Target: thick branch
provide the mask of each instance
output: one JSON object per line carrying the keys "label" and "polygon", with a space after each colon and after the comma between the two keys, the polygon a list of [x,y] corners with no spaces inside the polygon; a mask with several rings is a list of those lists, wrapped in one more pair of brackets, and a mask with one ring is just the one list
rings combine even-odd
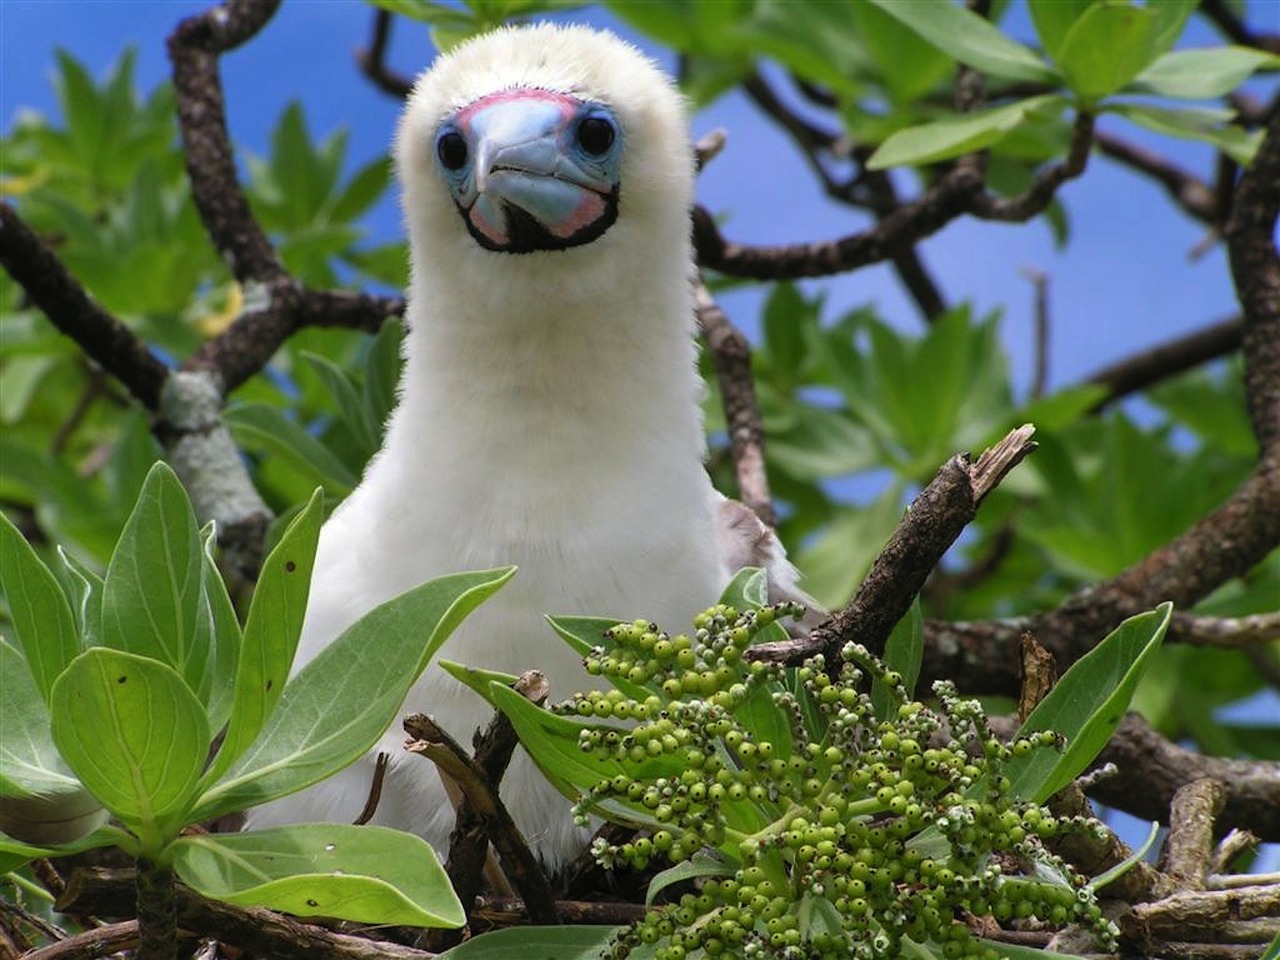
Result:
{"label": "thick branch", "polygon": [[[180,884],[177,888],[177,917],[182,929],[216,937],[219,941],[274,960],[315,960],[318,955],[331,960],[428,960],[432,955],[406,946],[337,933],[284,916],[263,908],[241,907],[206,899]],[[58,911],[109,916],[120,915],[121,906],[127,907],[133,884],[133,872],[125,870],[81,869],[73,873],[66,890],[55,906]],[[57,960],[102,955],[55,953],[56,945],[28,955],[29,960]]]}
{"label": "thick branch", "polygon": [[777,522],[769,490],[764,459],[764,432],[751,369],[751,350],[746,339],[712,298],[701,280],[695,289],[695,303],[698,320],[709,348],[720,388],[740,499],[770,528]]}
{"label": "thick branch", "polygon": [[858,643],[875,652],[882,651],[889,634],[908,609],[932,570],[974,516],[982,500],[1035,446],[1030,439],[1034,429],[1029,425],[1014,430],[972,463],[967,455],[957,455],[945,464],[931,483],[920,493],[880,554],[849,605],[813,630],[809,637],[756,647],[750,654],[753,659],[794,663],[822,650],[830,667],[840,662],[839,651],[848,642]]}
{"label": "thick branch", "polygon": [[1111,741],[1094,762],[1098,765],[1113,763],[1121,773],[1099,781],[1088,790],[1095,799],[1148,820],[1168,821],[1170,806],[1177,791],[1186,784],[1203,779],[1217,780],[1224,786],[1224,805],[1217,823],[1222,830],[1232,826],[1246,828],[1268,842],[1280,841],[1280,762],[1228,759],[1205,755],[1177,746],[1157,733],[1136,712],[1127,714]]}
{"label": "thick branch", "polygon": [[159,400],[160,391],[169,371],[131,330],[92,299],[55,254],[27,225],[9,203],[0,203],[0,263],[60,332],[74,340],[88,356],[119,380],[145,408],[154,410]]}
{"label": "thick branch", "polygon": [[1239,316],[1227,319],[1158,345],[1096,371],[1083,382],[1105,386],[1109,392],[1093,409],[1099,411],[1127,396],[1214,359],[1227,355],[1241,346],[1244,326]]}
{"label": "thick branch", "polygon": [[167,42],[177,98],[179,126],[193,198],[210,238],[229,264],[235,278],[244,286],[272,283],[284,277],[284,269],[267,236],[255,220],[239,184],[232,144],[229,136],[218,63],[220,55],[249,40],[264,27],[279,7],[280,0],[227,0],[223,4],[181,21]]}

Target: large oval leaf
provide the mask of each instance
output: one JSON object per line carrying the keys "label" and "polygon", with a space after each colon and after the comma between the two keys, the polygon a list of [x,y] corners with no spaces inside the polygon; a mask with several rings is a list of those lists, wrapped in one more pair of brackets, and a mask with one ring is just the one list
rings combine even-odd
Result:
{"label": "large oval leaf", "polygon": [[118,818],[138,836],[145,854],[157,854],[184,824],[212,740],[205,710],[176,671],[164,663],[127,652],[98,647],[80,654],[54,684],[51,706],[53,739],[65,760],[86,787]]}
{"label": "large oval leaf", "polygon": [[205,895],[240,905],[264,906],[299,916],[326,916],[358,922],[433,927],[458,927],[466,921],[465,913],[432,848],[419,837],[384,827],[331,824],[300,824],[240,834],[203,835],[181,838],[173,844],[174,867],[183,881]]}
{"label": "large oval leaf", "polygon": [[538,960],[599,960],[605,947],[613,937],[623,929],[618,926],[578,925],[508,928],[487,933],[472,939],[439,955],[439,960]]}

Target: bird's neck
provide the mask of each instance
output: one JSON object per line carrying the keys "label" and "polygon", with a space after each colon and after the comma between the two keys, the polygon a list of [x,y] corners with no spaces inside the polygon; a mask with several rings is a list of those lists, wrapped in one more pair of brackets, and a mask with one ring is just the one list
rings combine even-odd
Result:
{"label": "bird's neck", "polygon": [[[416,271],[408,318],[410,328],[403,391],[387,447],[433,471],[454,470],[460,475],[496,465],[515,474],[559,480],[581,470],[586,484],[620,470],[674,471],[697,484],[704,442],[690,291],[685,283],[646,283],[643,268],[591,291],[568,275],[563,283],[531,271],[526,284],[476,283],[459,296],[460,280],[424,269]],[[687,274],[674,257],[677,278]]]}

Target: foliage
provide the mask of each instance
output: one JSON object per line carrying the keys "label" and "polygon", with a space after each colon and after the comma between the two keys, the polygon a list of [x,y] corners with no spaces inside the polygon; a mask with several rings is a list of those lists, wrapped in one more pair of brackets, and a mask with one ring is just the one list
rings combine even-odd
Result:
{"label": "foliage", "polygon": [[[234,835],[179,835],[184,827],[293,793],[348,766],[382,735],[429,658],[463,617],[510,578],[511,570],[460,574],[427,582],[368,612],[310,665],[288,677],[302,626],[323,506],[318,491],[285,531],[266,562],[242,630],[212,558],[213,531],[198,529],[183,486],[163,462],[150,470],[103,578],[63,556],[57,573],[45,566],[8,518],[0,518],[0,585],[9,603],[17,645],[0,638],[4,772],[0,784],[0,860],[7,869],[28,859],[112,845],[141,860],[173,867],[194,889],[237,903],[262,904],[298,914],[421,925],[460,925],[464,914],[432,850],[423,841],[383,828],[305,825]],[[316,724],[316,717],[330,710],[345,721],[339,726]],[[362,654],[376,637],[379,658]]]}
{"label": "foliage", "polygon": [[[748,646],[784,636],[778,622],[803,611],[791,604],[767,605],[763,573],[749,570],[736,576],[718,605],[695,617],[693,632],[671,636],[647,621],[611,623],[593,619],[556,619],[554,627],[614,689],[579,694],[546,713],[492,678],[452,668],[506,712],[539,767],[576,805],[583,823],[591,813],[642,830],[640,837],[615,845],[600,839],[593,850],[604,865],[670,863],[649,886],[650,914],[615,937],[614,957],[654,943],[658,960],[694,955],[762,957],[999,956],[1004,946],[977,941],[955,914],[1033,917],[1057,925],[1082,922],[1107,944],[1114,934],[1093,898],[1093,886],[1041,843],[1066,832],[1106,830],[1098,821],[1055,817],[1040,804],[1084,770],[1110,738],[1169,623],[1170,606],[1128,620],[1068,672],[1007,745],[992,733],[978,701],[963,700],[948,681],[934,684],[936,707],[912,698],[910,681],[920,666],[919,619],[904,620],[882,660],[851,644],[831,671],[818,656],[796,671],[744,660]],[[655,897],[672,884],[703,877],[699,890],[653,907]]]}
{"label": "foliage", "polygon": [[[345,330],[300,330],[231,399],[225,417],[262,494],[277,513],[272,552],[243,626],[235,617],[210,557],[210,530],[198,530],[176,480],[151,466],[161,452],[145,416],[0,274],[0,496],[7,518],[0,527],[5,637],[0,643],[2,752],[0,871],[38,852],[115,844],[138,856],[169,858],[188,881],[211,895],[298,911],[298,890],[368,905],[364,918],[412,923],[449,916],[433,859],[420,876],[373,879],[367,862],[351,868],[354,896],[330,875],[349,851],[347,827],[221,839],[175,837],[183,825],[299,788],[303,754],[328,769],[361,751],[355,740],[303,740],[289,713],[342,694],[361,706],[368,730],[385,728],[397,691],[421,665],[406,646],[396,671],[357,676],[354,654],[330,670],[351,682],[340,690],[287,675],[306,594],[298,588],[321,515],[349,492],[379,444],[399,373],[399,323],[372,337]],[[979,619],[1045,610],[1086,585],[1129,568],[1213,509],[1257,462],[1237,361],[1167,379],[1137,403],[1095,412],[1106,388],[1082,384],[1039,397],[1015,391],[996,313],[955,305],[920,333],[904,333],[869,305],[835,315],[812,289],[779,282],[770,289],[753,362],[765,430],[768,474],[784,518],[779,528],[815,596],[834,608],[850,597],[911,496],[955,450],[978,450],[1016,423],[1034,421],[1040,450],[995,492],[921,599],[930,618]],[[831,124],[869,168],[907,167],[926,186],[956,156],[982,148],[992,191],[1014,196],[1068,152],[1073,119],[1087,113],[1141,127],[1149,144],[1172,138],[1202,140],[1242,164],[1259,141],[1214,101],[1280,64],[1276,55],[1230,44],[1195,50],[1178,47],[1193,1],[1027,0],[1033,36],[1015,40],[996,1],[989,21],[947,1],[609,0],[609,11],[680,56],[683,90],[700,106],[773,64],[819,91]],[[194,208],[176,135],[173,89],[136,90],[131,50],[98,82],[68,52],[56,53],[59,118],[23,114],[0,140],[0,186],[95,298],[167,360],[184,359],[253,304],[210,245]],[[363,220],[389,187],[385,156],[351,169],[343,131],[312,132],[301,102],[282,113],[262,156],[245,155],[246,195],[293,276],[310,286],[403,289],[407,274],[405,244],[368,245]],[[1066,689],[1092,692],[1088,714],[1099,721],[1129,699],[1161,733],[1219,754],[1277,758],[1277,725],[1221,723],[1218,710],[1264,689],[1264,673],[1245,652],[1149,644],[1155,620],[1139,618],[1098,649],[1111,665],[1083,660]],[[662,756],[635,762],[577,750],[582,721],[533,711],[459,666],[452,669],[522,718],[534,750],[559,744],[553,778],[610,814],[673,833],[645,805],[591,789],[624,774],[642,783],[671,774]],[[832,724],[816,684],[735,666],[748,698],[734,705],[714,755],[738,768],[724,735],[825,748]],[[509,19],[574,9],[562,0],[374,0],[379,7],[425,21],[439,50]],[[1280,552],[1222,587],[1193,611],[1222,617],[1273,611],[1280,591]],[[725,692],[718,677],[665,691],[631,659],[614,699],[578,701],[615,718],[622,703],[680,703]],[[1060,714],[1052,728],[1077,727],[1063,754],[1035,746],[1034,795],[1068,775],[1058,761],[1092,751],[1108,728]],[[496,571],[399,599],[435,614],[498,586]],[[721,490],[733,487],[719,396],[709,375],[710,467]],[[884,705],[900,697],[872,658],[843,666],[879,678],[850,708],[895,723]],[[985,108],[959,114],[952,93],[958,63],[981,72],[989,89]],[[725,833],[715,862],[694,867],[724,885],[755,862]],[[753,815],[751,797],[726,806],[745,838],[784,818],[777,799]],[[361,827],[362,849],[429,861],[427,852]],[[982,801],[1022,818],[1039,807],[987,781]],[[587,653],[608,624],[565,619],[556,626]],[[1043,212],[1059,243],[1070,243],[1068,191]],[[791,847],[762,854],[762,869],[803,877]],[[565,951],[597,949],[601,931],[557,931]],[[735,620],[753,605],[738,596],[722,614],[727,630],[760,626]],[[963,702],[947,698],[903,720],[923,724]],[[808,705],[800,718],[778,712],[775,693]],[[227,734],[207,767],[200,762],[223,727]],[[988,569],[958,590],[958,574]],[[906,627],[886,656],[902,655]],[[1274,647],[1254,654],[1274,665]],[[159,761],[171,749],[186,763]]]}

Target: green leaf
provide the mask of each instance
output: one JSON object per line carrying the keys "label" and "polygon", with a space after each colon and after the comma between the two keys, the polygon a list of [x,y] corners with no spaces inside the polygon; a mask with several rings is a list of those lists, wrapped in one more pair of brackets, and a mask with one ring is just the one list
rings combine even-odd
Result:
{"label": "green leaf", "polygon": [[1153,611],[1127,619],[1102,642],[1073,665],[1020,727],[1019,736],[1049,729],[1066,737],[1066,748],[1061,753],[1051,748],[1036,749],[1026,757],[1013,759],[1005,769],[1013,784],[1013,794],[1041,803],[1081,774],[1107,743],[1122,719],[1145,668],[1162,642],[1172,615],[1172,604],[1166,602]]}
{"label": "green leaf", "polygon": [[467,918],[431,846],[417,836],[383,827],[333,824],[302,824],[239,834],[208,834],[181,838],[173,844],[174,867],[182,880],[200,893],[240,906],[261,906],[298,916],[326,916],[362,923],[391,924],[427,927],[460,927]]}
{"label": "green leaf", "polygon": [[203,601],[203,552],[199,532],[185,489],[169,466],[161,461],[152,466],[111,558],[103,588],[102,611],[103,645],[166,663],[180,674],[197,697],[207,695],[212,680],[209,669],[213,625]]}
{"label": "green leaf", "polygon": [[322,486],[326,492],[341,498],[349,494],[358,479],[348,467],[317,439],[277,408],[261,403],[250,403],[229,408],[223,412],[223,419],[237,441],[246,447],[270,451],[299,468],[310,482]]}
{"label": "green leaf", "polygon": [[51,736],[49,709],[34,681],[20,650],[0,635],[0,765],[0,830],[21,841],[34,844],[61,843],[76,839],[100,826],[107,816],[101,805],[81,784],[60,756]]}
{"label": "green leaf", "polygon": [[[921,668],[924,647],[923,636],[923,614],[918,596],[906,614],[894,628],[886,644],[883,660],[888,667],[902,675],[904,682],[904,691],[908,697],[912,696]],[[899,701],[892,695],[882,682],[874,680],[872,686],[872,699],[877,719],[882,720],[891,719],[895,716]]]}
{"label": "green leaf", "polygon": [[1222,96],[1233,91],[1242,84],[1256,71],[1264,67],[1274,69],[1280,66],[1280,56],[1248,47],[1230,46],[1206,49],[1173,51],[1164,54],[1137,76],[1135,83],[1146,91],[1170,97],[1189,99],[1210,99]]}
{"label": "green leaf", "polygon": [[97,647],[80,654],[55,683],[51,705],[53,739],[70,767],[97,799],[139,837],[144,854],[157,855],[187,822],[187,816],[212,738],[204,709],[178,673],[165,663],[123,651]]}
{"label": "green leaf", "polygon": [[971,11],[948,0],[916,0],[907,4],[896,0],[870,0],[876,7],[903,23],[954,59],[991,75],[1012,80],[1053,83],[1060,79],[1055,71],[1032,51],[1006,35],[997,27]]}
{"label": "green leaf", "polygon": [[1209,143],[1222,150],[1242,166],[1250,163],[1262,139],[1262,130],[1251,132],[1230,123],[1233,113],[1227,110],[1186,108],[1172,109],[1150,105],[1130,103],[1107,104],[1106,109],[1121,115],[1141,126],[1165,135]]}
{"label": "green leaf", "polygon": [[211,635],[212,648],[209,659],[209,683],[203,699],[212,731],[221,730],[226,725],[231,708],[235,675],[238,668],[242,638],[238,616],[230,598],[215,559],[216,542],[216,524],[211,520],[201,532],[203,548],[202,569],[202,601],[205,606],[205,614],[212,626]]}
{"label": "green leaf", "polygon": [[[551,784],[566,797],[577,801],[597,783],[620,774],[639,779],[675,776],[683,769],[683,760],[673,755],[661,755],[636,763],[628,763],[582,750],[579,746],[579,734],[582,729],[618,729],[607,725],[588,723],[560,716],[534,704],[519,693],[499,683],[490,686],[490,699],[511,721],[522,745]],[[661,826],[644,807],[615,798],[609,798],[596,805],[597,811],[612,821],[657,829]]]}
{"label": "green leaf", "polygon": [[1159,822],[1152,822],[1147,838],[1141,846],[1133,850],[1122,861],[1090,880],[1087,888],[1094,892],[1103,888],[1126,873],[1145,858],[1159,836],[1161,826]]}
{"label": "green leaf", "polygon": [[469,667],[448,660],[441,660],[436,663],[441,669],[480,696],[496,708],[491,698],[490,685],[496,683],[502,686],[511,687],[519,680],[519,676],[501,672]]}
{"label": "green leaf", "polygon": [[372,433],[359,395],[349,375],[329,359],[314,353],[303,351],[302,356],[318,374],[337,405],[342,420],[365,450],[372,452],[376,447],[376,436]]}
{"label": "green leaf", "polygon": [[572,925],[536,927],[513,927],[489,932],[473,938],[439,955],[437,960],[539,960],[598,960],[610,940],[625,928],[609,926],[576,924]]}
{"label": "green leaf", "polygon": [[317,489],[303,511],[293,521],[265,561],[251,602],[242,640],[226,733],[217,755],[203,779],[206,784],[215,782],[255,739],[282,696],[297,647],[305,614],[319,533],[323,518],[323,493]]}
{"label": "green leaf", "polygon": [[102,825],[77,839],[66,843],[48,844],[42,842],[26,843],[12,836],[0,832],[0,871],[7,872],[34,858],[67,856],[109,846],[118,846],[127,853],[133,853],[136,849],[136,844],[131,836],[119,828],[109,825]]}
{"label": "green leaf", "polygon": [[784,282],[776,285],[765,304],[763,319],[764,346],[771,370],[787,384],[796,383],[806,353],[804,335],[806,325],[816,318],[816,311],[793,284]]}
{"label": "green leaf", "polygon": [[444,640],[471,611],[503,585],[515,572],[510,568],[457,574],[428,581],[373,609],[345,631],[288,682],[276,708],[251,746],[202,798],[193,818],[202,820],[258,804],[295,792],[344,768],[368,750],[388,728],[416,679]]}
{"label": "green leaf", "polygon": [[1067,34],[1081,14],[1091,6],[1092,0],[1028,0],[1029,10],[1040,42],[1051,58],[1060,63],[1060,50]]}
{"label": "green leaf", "polygon": [[951,60],[913,30],[868,2],[856,2],[851,8],[853,25],[884,80],[892,102],[897,105],[910,105],[925,96],[952,72]]}
{"label": "green leaf", "polygon": [[80,638],[79,649],[101,644],[102,629],[101,620],[101,605],[103,589],[103,578],[59,545],[58,552],[66,573],[66,591],[74,613]]}
{"label": "green leaf", "polygon": [[338,222],[348,222],[356,219],[368,210],[388,187],[392,173],[392,164],[389,157],[382,157],[369,163],[359,170],[339,194],[330,212],[331,219]]}
{"label": "green leaf", "polygon": [[1089,7],[1071,27],[1060,48],[1058,59],[1071,89],[1087,105],[1124,87],[1155,59],[1159,52],[1157,46],[1159,22],[1154,10],[1121,2],[1103,1]]}
{"label": "green leaf", "polygon": [[7,600],[14,633],[22,647],[28,668],[42,699],[47,703],[55,679],[80,651],[80,643],[71,609],[60,585],[20,532],[4,514],[0,512],[0,587]]}
{"label": "green leaf", "polygon": [[371,435],[377,438],[382,437],[386,422],[397,401],[397,389],[402,365],[401,344],[404,334],[404,327],[398,320],[388,319],[373,338],[367,359],[363,390],[365,413]]}
{"label": "green leaf", "polygon": [[997,142],[1025,120],[1033,112],[1042,116],[1055,116],[1067,107],[1067,100],[1057,95],[1042,95],[1004,106],[974,112],[899,131],[891,136],[879,147],[868,161],[869,169],[883,169],[895,166],[925,164],[985,148]]}

